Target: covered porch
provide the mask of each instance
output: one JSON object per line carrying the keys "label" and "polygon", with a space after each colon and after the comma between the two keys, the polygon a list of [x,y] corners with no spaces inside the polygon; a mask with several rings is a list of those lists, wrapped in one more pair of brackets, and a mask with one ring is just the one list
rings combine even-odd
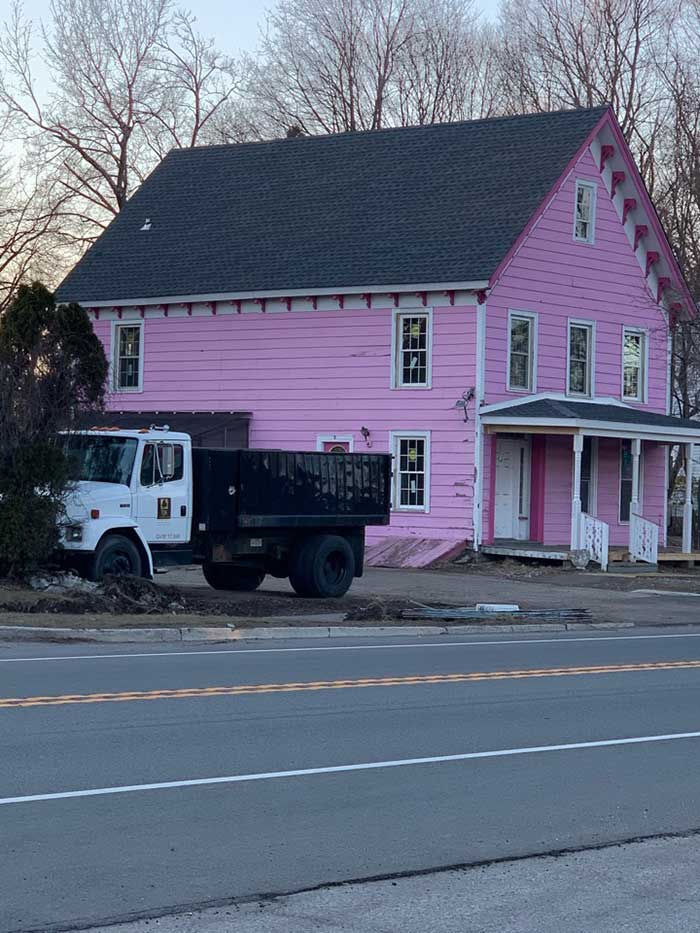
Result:
{"label": "covered porch", "polygon": [[685,492],[682,542],[673,547],[666,537],[666,513],[669,446],[683,445],[686,458],[692,463],[696,443],[700,442],[700,427],[698,423],[635,408],[614,400],[580,402],[548,395],[488,406],[480,412],[484,433],[484,501],[481,549],[487,554],[569,561],[583,567],[591,560],[607,571],[610,564],[640,563],[650,569],[662,562],[700,562],[700,547],[693,540],[692,476],[688,473]]}

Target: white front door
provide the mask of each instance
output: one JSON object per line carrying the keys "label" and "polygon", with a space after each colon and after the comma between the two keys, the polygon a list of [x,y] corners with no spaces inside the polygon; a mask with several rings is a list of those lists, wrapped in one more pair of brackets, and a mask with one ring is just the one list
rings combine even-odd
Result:
{"label": "white front door", "polygon": [[527,540],[529,535],[530,487],[530,439],[498,437],[496,448],[495,503],[494,538]]}

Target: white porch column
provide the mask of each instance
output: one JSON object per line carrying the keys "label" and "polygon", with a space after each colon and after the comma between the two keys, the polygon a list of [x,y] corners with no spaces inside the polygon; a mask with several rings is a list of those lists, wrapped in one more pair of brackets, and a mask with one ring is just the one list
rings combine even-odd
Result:
{"label": "white porch column", "polygon": [[695,446],[692,442],[685,445],[686,451],[686,484],[683,520],[682,549],[684,553],[689,553],[692,549],[692,528],[693,512],[692,489],[694,453]]}
{"label": "white porch column", "polygon": [[580,537],[581,517],[581,469],[583,445],[583,435],[578,434],[573,436],[574,466],[574,472],[572,498],[571,539],[571,550],[579,550],[581,545]]}
{"label": "white porch column", "polygon": [[639,509],[640,462],[641,450],[641,439],[635,438],[631,441],[632,464],[632,486],[630,510],[632,514],[639,515]]}

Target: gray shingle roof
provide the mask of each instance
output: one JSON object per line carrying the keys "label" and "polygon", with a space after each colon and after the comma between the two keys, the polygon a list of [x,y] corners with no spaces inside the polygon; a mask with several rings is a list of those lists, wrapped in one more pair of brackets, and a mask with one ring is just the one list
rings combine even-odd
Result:
{"label": "gray shingle roof", "polygon": [[[487,280],[607,108],[596,108],[447,124],[178,150],[170,152],[63,282],[57,294],[61,301],[113,301],[240,292],[465,282]],[[140,229],[149,217],[151,230]]]}
{"label": "gray shingle roof", "polygon": [[579,420],[599,422],[611,422],[633,426],[682,429],[700,434],[700,421],[665,415],[622,405],[551,399],[535,400],[489,412],[488,415],[505,419],[554,419],[564,422],[568,420]]}

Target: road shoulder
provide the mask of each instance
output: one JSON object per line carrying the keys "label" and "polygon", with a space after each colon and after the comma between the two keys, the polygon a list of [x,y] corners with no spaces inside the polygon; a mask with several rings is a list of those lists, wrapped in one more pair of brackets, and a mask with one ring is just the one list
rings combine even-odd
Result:
{"label": "road shoulder", "polygon": [[695,933],[700,906],[697,879],[700,875],[700,835],[655,838],[552,856],[540,856],[418,875],[327,887],[291,895],[220,906],[92,929],[92,933],[147,933],[155,928],[175,933],[283,933],[291,930],[366,933],[400,929],[404,933],[479,931],[483,933],[560,933],[564,930],[593,930],[600,933]]}

